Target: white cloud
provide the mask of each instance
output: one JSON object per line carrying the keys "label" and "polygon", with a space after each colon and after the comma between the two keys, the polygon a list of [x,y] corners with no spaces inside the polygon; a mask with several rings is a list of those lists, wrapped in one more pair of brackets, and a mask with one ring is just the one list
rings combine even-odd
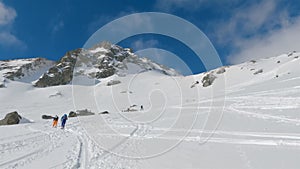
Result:
{"label": "white cloud", "polygon": [[244,22],[243,27],[244,31],[255,31],[264,25],[271,17],[274,13],[276,8],[276,4],[274,1],[270,0],[266,1],[262,1],[261,3],[255,4],[246,9],[239,11],[235,16],[234,20]]}
{"label": "white cloud", "polygon": [[10,22],[14,22],[13,21],[17,15],[16,11],[12,8],[5,6],[5,4],[2,4],[4,3],[0,1],[0,26],[2,25],[6,25],[12,23]]}
{"label": "white cloud", "polygon": [[221,22],[215,29],[215,37],[217,43],[222,46],[230,47],[232,50],[227,59],[228,63],[235,64],[254,59],[264,58],[278,55],[296,50],[300,50],[300,46],[297,41],[300,37],[300,17],[296,18],[290,17],[289,10],[284,6],[279,6],[280,1],[271,0],[267,1],[259,1],[247,6],[244,6],[234,10],[232,17],[228,20]]}
{"label": "white cloud", "polygon": [[17,15],[16,11],[12,8],[7,6],[1,1],[0,2],[0,46],[9,47],[13,46],[21,48],[26,48],[26,45],[14,35],[11,32],[13,22]]}
{"label": "white cloud", "polygon": [[252,59],[256,59],[268,57],[275,56],[293,51],[300,51],[299,38],[300,40],[300,16],[295,21],[287,26],[285,26],[278,30],[274,30],[267,35],[258,37],[255,37],[251,39],[240,41],[240,50],[229,57],[229,62],[234,63],[240,63]]}
{"label": "white cloud", "polygon": [[10,46],[14,45],[15,46],[22,46],[24,45],[22,41],[20,41],[20,40],[10,33],[5,31],[6,32],[0,32],[0,45],[3,46]]}
{"label": "white cloud", "polygon": [[273,20],[277,15],[281,15],[276,13],[276,2],[273,0],[268,1],[263,1],[258,3],[254,3],[248,6],[241,7],[236,9],[232,11],[232,17],[228,20],[223,21],[215,25],[215,30],[216,34],[214,35],[218,43],[228,44],[229,43],[232,45],[236,45],[238,46],[240,42],[241,37],[243,40],[244,36],[258,34],[259,30],[263,27],[267,26],[272,27],[280,22],[279,20]]}
{"label": "white cloud", "polygon": [[152,48],[158,45],[160,43],[156,40],[147,40],[145,41],[141,39],[134,41],[131,45],[132,48],[136,50],[139,50],[148,48]]}

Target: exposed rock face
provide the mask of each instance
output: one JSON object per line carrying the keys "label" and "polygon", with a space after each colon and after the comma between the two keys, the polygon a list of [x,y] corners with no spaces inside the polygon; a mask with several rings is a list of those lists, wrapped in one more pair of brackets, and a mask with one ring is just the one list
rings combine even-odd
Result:
{"label": "exposed rock face", "polygon": [[22,120],[22,117],[15,111],[15,112],[8,113],[5,117],[4,119],[0,120],[0,125],[8,125],[19,124],[21,118]]}
{"label": "exposed rock face", "polygon": [[262,73],[263,73],[263,69],[260,69],[252,74],[256,75]]}
{"label": "exposed rock face", "polygon": [[5,86],[6,79],[0,75],[0,88],[4,88]]}
{"label": "exposed rock face", "polygon": [[103,112],[98,113],[100,114],[109,114],[109,112],[107,111],[103,111]]}
{"label": "exposed rock face", "polygon": [[218,69],[216,73],[218,74],[222,74],[226,72],[226,71],[225,67],[222,67]]}
{"label": "exposed rock face", "polygon": [[120,84],[122,82],[118,80],[112,80],[108,82],[107,85],[108,86],[117,85],[115,84]]}
{"label": "exposed rock face", "polygon": [[72,117],[83,116],[95,115],[96,114],[87,109],[83,109],[85,110],[77,110],[76,112],[72,111],[69,113],[68,117]]}
{"label": "exposed rock face", "polygon": [[71,111],[68,116],[69,117],[77,117],[77,114],[75,112]]}
{"label": "exposed rock face", "polygon": [[203,77],[201,83],[202,81],[203,87],[206,87],[211,86],[216,78],[215,74],[214,76],[213,73],[209,73],[207,74]]}
{"label": "exposed rock face", "polygon": [[96,114],[91,111],[87,109],[83,109],[85,110],[77,110],[76,112],[77,116],[85,116],[94,115]]}
{"label": "exposed rock face", "polygon": [[42,119],[53,119],[55,117],[48,115],[42,115]]}
{"label": "exposed rock face", "polygon": [[126,74],[137,73],[144,71],[151,70],[156,70],[168,75],[179,75],[175,70],[167,68],[161,65],[155,63],[145,58],[139,58],[137,55],[133,54],[131,50],[126,48],[122,48],[119,46],[111,44],[107,42],[103,42],[89,49],[79,49],[68,52],[57,64],[51,68],[38,80],[36,82],[33,86],[40,87],[55,86],[60,85],[64,85],[69,83],[77,76],[86,76],[93,79],[98,79],[105,78],[111,76],[115,74],[121,76],[126,76]]}
{"label": "exposed rock face", "polygon": [[52,61],[42,58],[31,58],[29,59],[20,59],[12,60],[0,61],[0,75],[1,73],[3,77],[1,77],[0,78],[5,78],[11,80],[20,80],[25,77],[28,76],[34,76],[38,75],[39,76],[42,74],[43,70],[44,69],[49,67],[55,63],[56,62]]}
{"label": "exposed rock face", "polygon": [[72,80],[74,67],[76,62],[76,59],[80,53],[81,53],[82,49],[78,49],[65,53],[67,54],[63,57],[61,59],[57,64],[49,69],[48,72],[44,73],[40,79],[38,79],[34,85],[34,86],[39,87],[56,86],[59,85],[64,85],[70,83]]}

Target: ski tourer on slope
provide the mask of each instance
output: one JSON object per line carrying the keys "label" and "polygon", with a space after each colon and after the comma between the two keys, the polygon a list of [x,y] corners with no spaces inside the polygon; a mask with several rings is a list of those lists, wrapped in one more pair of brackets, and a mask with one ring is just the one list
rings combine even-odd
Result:
{"label": "ski tourer on slope", "polygon": [[66,122],[68,118],[66,114],[64,114],[61,118],[61,128],[64,129],[65,127]]}
{"label": "ski tourer on slope", "polygon": [[53,118],[53,122],[52,127],[57,127],[57,122],[58,124],[59,117],[57,115]]}

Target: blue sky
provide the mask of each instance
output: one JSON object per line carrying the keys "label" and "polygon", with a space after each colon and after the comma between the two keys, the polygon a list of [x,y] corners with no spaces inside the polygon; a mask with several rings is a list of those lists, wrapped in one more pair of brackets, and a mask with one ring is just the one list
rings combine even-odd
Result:
{"label": "blue sky", "polygon": [[[299,41],[300,37],[300,5],[297,0],[267,0],[263,1],[253,0],[249,1],[241,0],[161,0],[154,1],[128,0],[117,1],[109,0],[104,0],[100,1],[96,0],[29,0],[25,1],[17,0],[0,0],[0,60],[18,58],[45,57],[53,60],[57,60],[70,50],[82,47],[89,37],[96,31],[104,25],[115,19],[127,15],[140,12],[162,12],[172,14],[182,18],[192,23],[205,33],[217,50],[224,65],[239,63],[252,59],[256,59],[273,56],[300,49]],[[163,56],[171,53],[177,56],[191,69],[192,73],[198,73],[205,70],[202,64],[188,47],[172,38],[153,34],[147,34],[143,35],[139,35],[123,40],[119,45],[126,47],[130,47],[137,51],[149,48],[159,48],[169,52],[158,53],[153,53],[152,59],[179,69],[181,69],[179,63],[170,56]]]}

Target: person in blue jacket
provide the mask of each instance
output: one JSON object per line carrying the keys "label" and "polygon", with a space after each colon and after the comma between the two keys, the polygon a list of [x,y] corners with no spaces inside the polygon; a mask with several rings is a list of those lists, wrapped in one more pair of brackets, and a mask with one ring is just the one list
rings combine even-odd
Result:
{"label": "person in blue jacket", "polygon": [[68,118],[66,114],[64,114],[61,118],[61,128],[64,129],[65,127],[66,122]]}

